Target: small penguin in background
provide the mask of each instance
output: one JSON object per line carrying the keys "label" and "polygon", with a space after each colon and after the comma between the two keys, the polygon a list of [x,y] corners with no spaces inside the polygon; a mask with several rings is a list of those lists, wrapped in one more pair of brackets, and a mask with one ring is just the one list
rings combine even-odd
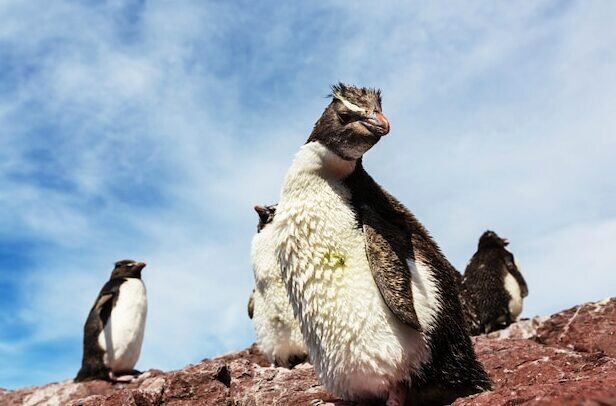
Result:
{"label": "small penguin in background", "polygon": [[249,316],[253,319],[258,347],[268,359],[276,366],[290,368],[307,360],[307,350],[300,331],[298,322],[295,318],[293,312],[281,274],[280,267],[275,254],[275,241],[272,234],[271,222],[275,215],[276,205],[270,206],[256,206],[255,209],[259,216],[259,222],[257,228],[257,233],[253,238],[251,246],[251,258],[256,286],[250,298],[248,308]]}
{"label": "small penguin in background", "polygon": [[507,327],[515,321],[522,311],[523,300],[528,294],[528,287],[516,263],[513,254],[505,248],[509,243],[492,231],[488,230],[482,234],[479,240],[477,252],[472,257],[465,271],[462,284],[462,295],[475,314],[467,320],[471,336],[486,333]]}
{"label": "small penguin in background", "polygon": [[102,288],[89,314],[84,326],[83,351],[82,365],[74,381],[79,382],[97,379],[108,380],[115,382],[124,382],[132,380],[139,372],[133,369],[139,357],[143,340],[147,309],[146,289],[141,278],[141,273],[146,264],[142,262],[136,262],[132,260],[123,260],[116,262],[110,278]]}
{"label": "small penguin in background", "polygon": [[386,401],[388,406],[410,404],[450,404],[457,398],[491,389],[490,380],[475,354],[465,325],[458,294],[458,276],[426,229],[405,206],[381,187],[365,170],[362,163],[363,155],[389,132],[390,124],[382,112],[380,91],[370,88],[350,86],[341,83],[332,87],[331,101],[317,121],[307,141],[298,151],[284,181],[272,228],[277,242],[276,249],[286,287],[319,380],[329,391],[349,401]]}

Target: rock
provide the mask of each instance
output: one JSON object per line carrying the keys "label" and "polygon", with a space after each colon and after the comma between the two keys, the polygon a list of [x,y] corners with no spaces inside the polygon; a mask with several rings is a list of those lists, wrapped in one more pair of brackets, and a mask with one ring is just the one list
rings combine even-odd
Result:
{"label": "rock", "polygon": [[527,339],[500,339],[496,340],[483,336],[475,339],[475,347],[477,354],[489,373],[494,385],[493,391],[458,400],[453,405],[474,405],[521,404],[531,400],[536,401],[541,400],[541,404],[563,405],[572,403],[581,404],[594,404],[587,402],[599,401],[612,398],[616,402],[616,359],[597,353],[592,354],[582,353],[567,349],[542,345]]}
{"label": "rock", "polygon": [[537,330],[550,317],[541,316],[537,316],[531,319],[522,319],[517,322],[510,325],[506,328],[489,333],[486,337],[493,338],[507,338],[520,339],[535,338],[537,335]]}
{"label": "rock", "polygon": [[616,357],[616,298],[609,298],[602,301],[580,305],[556,314],[545,321],[537,331],[536,337],[538,342],[552,346],[565,347],[581,352],[602,352],[611,357]]}
{"label": "rock", "polygon": [[[548,405],[616,405],[616,298],[580,305],[549,317],[537,317],[515,323],[503,330],[473,338],[476,351],[494,382],[494,390],[458,400],[453,405],[515,405],[525,403]],[[71,380],[12,391],[0,390],[0,405],[69,405],[73,406],[158,405],[190,405],[194,404],[239,406],[284,405],[306,405],[315,400],[331,401],[340,406],[349,405],[328,393],[317,381],[312,367],[308,364],[301,364],[291,370],[272,367],[254,345],[247,349],[223,355],[174,371],[149,370],[127,385],[97,381],[75,384]]]}

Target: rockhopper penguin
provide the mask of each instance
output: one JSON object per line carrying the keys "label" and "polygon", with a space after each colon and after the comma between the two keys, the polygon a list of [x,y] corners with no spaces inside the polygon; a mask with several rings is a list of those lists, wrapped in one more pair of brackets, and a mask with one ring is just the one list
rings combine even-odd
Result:
{"label": "rockhopper penguin", "polygon": [[300,331],[298,322],[295,318],[293,312],[282,277],[279,264],[275,252],[275,241],[270,224],[275,215],[275,206],[256,206],[255,209],[259,216],[259,222],[257,228],[257,233],[253,238],[251,246],[251,259],[255,280],[255,288],[249,302],[249,315],[253,320],[255,328],[257,345],[267,358],[276,366],[291,368],[307,360],[307,349]]}
{"label": "rockhopper penguin", "polygon": [[76,377],[75,382],[97,379],[107,379],[113,381],[130,381],[138,372],[133,369],[139,357],[143,340],[147,309],[146,289],[141,278],[141,273],[146,264],[142,262],[136,262],[132,260],[122,260],[117,262],[109,280],[102,288],[89,314],[84,326],[83,352],[82,365]]}
{"label": "rockhopper penguin", "polygon": [[455,271],[423,226],[406,207],[380,187],[363,168],[361,156],[389,132],[389,122],[382,113],[380,90],[338,84],[332,87],[332,100],[316,123],[305,145],[301,147],[286,175],[272,228],[276,236],[278,255],[284,280],[319,380],[332,392],[346,400],[386,400],[388,405],[403,405],[406,399],[414,404],[449,404],[456,398],[489,389],[491,382],[476,357],[464,323],[459,300]]}
{"label": "rockhopper penguin", "polygon": [[504,328],[516,321],[522,310],[523,298],[528,295],[528,287],[518,267],[513,254],[506,249],[508,241],[498,236],[495,232],[488,230],[482,234],[479,240],[477,252],[474,254],[466,268],[462,284],[462,294],[473,310],[474,315],[469,322],[469,329],[472,335],[487,333]]}

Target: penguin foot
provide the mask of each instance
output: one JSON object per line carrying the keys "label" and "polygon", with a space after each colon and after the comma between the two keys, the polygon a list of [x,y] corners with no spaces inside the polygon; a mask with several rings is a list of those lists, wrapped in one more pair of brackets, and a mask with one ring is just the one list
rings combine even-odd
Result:
{"label": "penguin foot", "polygon": [[406,400],[407,390],[410,385],[406,382],[402,382],[395,387],[389,391],[386,406],[404,406]]}
{"label": "penguin foot", "polygon": [[132,381],[136,378],[138,374],[134,374],[116,375],[113,371],[109,371],[109,380],[114,383],[127,383]]}

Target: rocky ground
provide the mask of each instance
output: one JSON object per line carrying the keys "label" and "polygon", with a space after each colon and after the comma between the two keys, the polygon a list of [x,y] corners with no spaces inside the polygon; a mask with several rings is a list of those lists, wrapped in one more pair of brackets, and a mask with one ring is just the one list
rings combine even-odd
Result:
{"label": "rocky ground", "polygon": [[[616,297],[599,302],[583,304],[551,316],[519,321],[505,330],[474,338],[476,352],[494,381],[494,391],[456,400],[455,405],[517,405],[524,404],[557,405],[616,405]],[[329,394],[318,384],[311,366],[305,363],[292,370],[271,367],[254,347],[245,350],[206,360],[176,371],[149,370],[132,383],[115,385],[100,381],[76,384],[69,380],[37,387],[24,388],[13,391],[0,390],[0,405],[108,405],[255,405],[307,405],[317,399],[335,402],[341,406],[345,404]]]}

